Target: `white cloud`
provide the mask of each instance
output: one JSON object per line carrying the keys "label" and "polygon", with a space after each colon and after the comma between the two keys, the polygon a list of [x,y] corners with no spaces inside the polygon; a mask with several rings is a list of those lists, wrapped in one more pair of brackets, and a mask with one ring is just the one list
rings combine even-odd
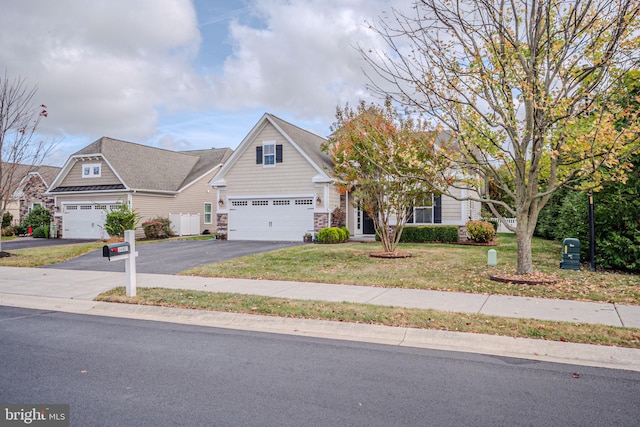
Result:
{"label": "white cloud", "polygon": [[254,2],[253,14],[261,21],[259,26],[233,21],[230,27],[230,35],[234,53],[226,59],[223,74],[212,78],[212,86],[217,95],[218,105],[236,108],[252,108],[263,105],[271,109],[293,111],[299,118],[310,119],[332,116],[337,104],[369,97],[364,88],[367,79],[360,69],[365,65],[354,46],[358,43],[368,46],[379,42],[365,24],[365,20],[375,20],[384,10],[389,8],[389,2],[361,0],[268,0]]}
{"label": "white cloud", "polygon": [[69,0],[28,0],[20,2],[11,2],[11,7],[3,7],[0,22],[4,35],[0,40],[0,67],[6,67],[9,75],[26,77],[28,83],[38,85],[38,101],[48,105],[50,117],[42,122],[41,131],[50,133],[84,135],[90,138],[105,135],[134,140],[152,135],[158,122],[156,107],[174,108],[197,102],[200,84],[189,63],[197,54],[201,40],[194,9],[189,0],[111,0],[84,2]]}
{"label": "white cloud", "polygon": [[396,2],[406,6],[406,0],[233,0],[223,3],[194,0],[203,16],[198,17],[191,0],[93,0],[84,2],[75,0],[5,0],[0,15],[0,71],[27,79],[27,84],[39,86],[36,102],[47,104],[49,113],[39,129],[48,137],[63,137],[57,156],[73,152],[103,135],[126,140],[183,149],[236,146],[264,112],[270,112],[321,135],[327,135],[334,116],[336,105],[370,98],[363,85],[368,81],[360,69],[366,65],[353,45],[376,46],[381,42],[365,24],[365,20],[376,20]]}

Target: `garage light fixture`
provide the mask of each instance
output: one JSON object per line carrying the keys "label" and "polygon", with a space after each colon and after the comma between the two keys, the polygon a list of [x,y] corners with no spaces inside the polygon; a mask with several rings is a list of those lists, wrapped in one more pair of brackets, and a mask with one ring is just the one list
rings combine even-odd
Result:
{"label": "garage light fixture", "polygon": [[224,201],[221,197],[218,202],[219,206],[223,207],[222,206],[224,205]]}
{"label": "garage light fixture", "polygon": [[319,205],[321,205],[322,201],[320,197],[318,195],[316,199],[316,204]]}

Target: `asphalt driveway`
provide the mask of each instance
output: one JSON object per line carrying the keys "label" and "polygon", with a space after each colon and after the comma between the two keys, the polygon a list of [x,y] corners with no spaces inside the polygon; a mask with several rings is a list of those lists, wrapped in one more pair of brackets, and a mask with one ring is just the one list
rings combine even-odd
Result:
{"label": "asphalt driveway", "polygon": [[[201,265],[208,264],[252,254],[271,251],[302,244],[295,242],[236,241],[204,240],[171,240],[156,243],[144,244],[137,244],[136,249],[139,255],[136,260],[136,272],[141,273],[164,274],[176,274],[184,270]],[[102,250],[96,250],[74,259],[41,268],[124,272],[124,261],[110,261],[102,257]]]}
{"label": "asphalt driveway", "polygon": [[11,240],[2,241],[2,251],[39,247],[52,246],[68,244],[85,243],[95,242],[97,240],[67,239],[51,239],[27,237],[18,237]]}

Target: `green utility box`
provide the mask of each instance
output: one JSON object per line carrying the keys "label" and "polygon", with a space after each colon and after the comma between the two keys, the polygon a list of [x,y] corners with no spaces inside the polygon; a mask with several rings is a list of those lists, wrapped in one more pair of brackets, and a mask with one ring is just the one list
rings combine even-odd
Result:
{"label": "green utility box", "polygon": [[580,244],[579,239],[571,238],[567,238],[563,240],[562,251],[562,260],[560,264],[560,269],[580,270]]}

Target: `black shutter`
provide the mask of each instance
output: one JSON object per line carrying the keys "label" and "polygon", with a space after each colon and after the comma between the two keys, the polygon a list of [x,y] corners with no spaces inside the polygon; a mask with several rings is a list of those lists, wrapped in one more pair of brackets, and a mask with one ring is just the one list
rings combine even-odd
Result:
{"label": "black shutter", "polygon": [[276,145],[276,163],[282,163],[283,161],[283,154],[282,150],[283,146],[280,144],[281,145]]}
{"label": "black shutter", "polygon": [[261,146],[257,146],[256,149],[256,164],[262,164],[263,162],[263,147]]}
{"label": "black shutter", "polygon": [[434,223],[438,224],[443,222],[442,221],[442,197],[441,195],[434,199]]}

